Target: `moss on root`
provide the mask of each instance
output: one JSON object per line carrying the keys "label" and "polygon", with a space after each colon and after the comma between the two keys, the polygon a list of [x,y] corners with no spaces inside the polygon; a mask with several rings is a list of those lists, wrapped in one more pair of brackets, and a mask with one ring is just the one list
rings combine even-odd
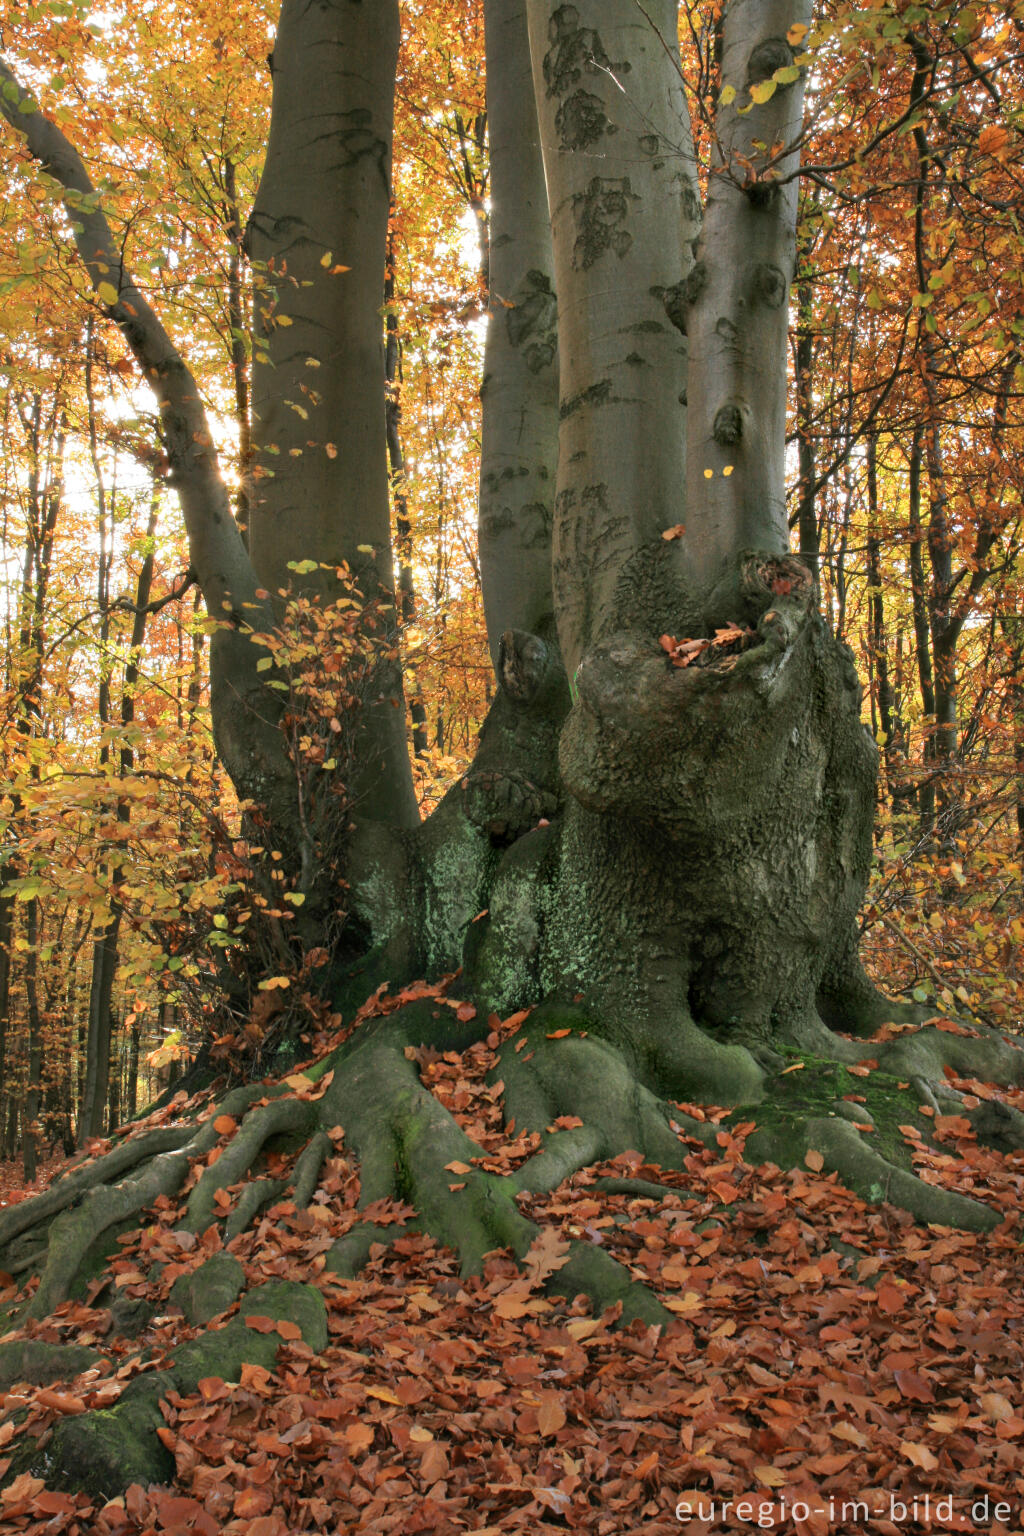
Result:
{"label": "moss on root", "polygon": [[291,1282],[273,1282],[255,1289],[242,1298],[238,1317],[221,1329],[209,1332],[179,1347],[167,1369],[138,1376],[129,1383],[115,1407],[60,1419],[43,1449],[28,1449],[17,1468],[44,1479],[50,1488],[84,1492],[96,1498],[113,1498],[135,1481],[144,1485],[172,1481],[175,1461],[155,1432],[164,1424],[159,1404],[172,1390],[184,1395],[195,1390],[200,1380],[211,1376],[229,1382],[238,1380],[243,1363],[273,1368],[281,1341],[278,1333],[260,1333],[246,1325],[250,1316],[294,1323],[311,1349],[321,1351],[328,1340],[325,1302],[315,1288]]}
{"label": "moss on root", "polygon": [[[651,1168],[686,1169],[689,1137],[714,1148],[720,1127],[687,1116],[660,1096],[675,1071],[657,1068],[680,1044],[662,1014],[623,1030],[613,1011],[552,1000],[536,1008],[517,1035],[500,1046],[490,1085],[501,1079],[504,1115],[539,1138],[536,1150],[509,1175],[486,1171],[487,1153],[419,1075],[419,1050],[460,1051],[486,1037],[492,1027],[481,1014],[465,1022],[435,998],[422,998],[388,1015],[371,1018],[306,1074],[317,1082],[334,1073],[320,1098],[298,1098],[284,1086],[250,1085],[225,1096],[195,1125],[139,1135],[136,1147],[122,1144],[41,1197],[0,1216],[5,1251],[43,1259],[42,1280],[24,1315],[41,1316],[78,1289],[158,1196],[179,1194],[192,1167],[201,1166],[180,1225],[195,1232],[219,1221],[228,1240],[268,1202],[292,1189],[296,1207],[310,1204],[332,1148],[328,1130],[341,1124],[360,1165],[362,1207],[393,1200],[413,1209],[408,1224],[372,1210],[326,1256],[327,1271],[353,1276],[379,1244],[411,1230],[427,1233],[458,1252],[463,1275],[481,1271],[487,1255],[501,1248],[524,1260],[541,1230],[517,1202],[520,1196],[553,1190],[581,1169],[637,1151]],[[923,1221],[984,1231],[998,1220],[986,1206],[916,1178],[902,1126],[913,1125],[927,1142],[936,1110],[958,1110],[960,1102],[941,1080],[943,1062],[969,1063],[973,1041],[931,1029],[918,1044],[902,1035],[898,1052],[882,1044],[867,1048],[883,1065],[860,1076],[856,1048],[820,1027],[803,1035],[811,1050],[746,1053],[758,1098],[734,1110],[727,1123],[755,1122],[746,1142],[747,1162],[795,1167],[811,1161],[871,1202],[892,1201]],[[314,1351],[326,1342],[325,1304],[315,1289],[281,1283],[242,1296],[238,1318],[180,1347],[166,1369],[134,1378],[115,1407],[60,1421],[47,1445],[20,1452],[7,1476],[29,1469],[55,1486],[110,1496],[131,1482],[161,1481],[173,1475],[173,1462],[155,1432],[163,1423],[159,1403],[169,1391],[189,1392],[204,1375],[235,1380],[243,1363],[273,1365],[280,1338],[248,1329],[244,1318],[255,1314],[293,1321]],[[652,1291],[598,1245],[573,1241],[565,1265],[550,1274],[545,1287],[555,1295],[587,1295],[598,1310],[618,1304],[623,1321],[665,1322],[669,1315]],[[243,1279],[238,1260],[219,1253],[177,1285],[172,1297],[199,1327],[232,1306]],[[987,1117],[1007,1145],[1024,1145],[1024,1119],[1008,1110]],[[296,1155],[290,1180],[267,1176],[265,1153],[274,1146]],[[228,1116],[235,1125],[217,1159],[207,1162]],[[686,1048],[707,1039],[687,1015]],[[227,1214],[218,1191],[239,1185]],[[929,1076],[901,1070],[927,1063]],[[642,1192],[657,1196],[659,1186],[645,1181]],[[1004,1047],[982,1042],[1001,1061]]]}
{"label": "moss on root", "polygon": [[761,1138],[771,1135],[773,1147],[787,1159],[770,1158],[781,1166],[799,1166],[807,1147],[802,1128],[809,1119],[834,1118],[872,1126],[866,1134],[877,1152],[895,1165],[909,1171],[912,1155],[899,1126],[913,1124],[927,1137],[932,1130],[928,1119],[919,1113],[920,1093],[890,1074],[875,1070],[865,1077],[852,1074],[847,1065],[800,1053],[791,1053],[788,1067],[768,1080],[764,1098],[754,1106],[740,1106],[728,1117],[731,1124],[754,1120],[757,1128],[746,1143],[750,1161],[768,1161],[760,1156]]}

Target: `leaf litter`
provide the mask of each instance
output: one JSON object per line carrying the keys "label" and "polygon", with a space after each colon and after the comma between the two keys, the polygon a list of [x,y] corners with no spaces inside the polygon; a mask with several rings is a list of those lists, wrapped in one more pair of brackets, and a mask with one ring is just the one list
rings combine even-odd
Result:
{"label": "leaf litter", "polygon": [[[975,1529],[967,1514],[978,1498],[1010,1503],[1012,1524],[989,1523],[995,1535],[1017,1529],[1024,1498],[1024,1255],[1021,1230],[1024,1160],[980,1148],[965,1118],[936,1119],[938,1150],[905,1128],[918,1175],[964,1193],[981,1193],[1004,1217],[987,1236],[916,1226],[907,1214],[863,1201],[817,1169],[750,1168],[742,1159],[746,1127],[720,1127],[714,1151],[692,1142],[684,1171],[667,1173],[628,1153],[520,1204],[542,1231],[520,1268],[507,1253],[491,1254],[480,1276],[460,1279],[454,1255],[411,1229],[386,1249],[377,1244],[358,1279],[340,1279],[324,1270],[326,1250],[361,1219],[409,1225],[414,1210],[388,1201],[359,1212],[359,1179],[338,1127],[315,1201],[306,1211],[282,1200],[229,1245],[253,1286],[275,1278],[317,1283],[328,1305],[330,1342],[317,1356],[288,1324],[250,1316],[249,1327],[280,1334],[276,1370],[244,1365],[237,1383],[210,1377],[162,1402],[161,1439],[176,1461],[173,1486],[130,1489],[107,1503],[53,1489],[24,1472],[0,1492],[0,1529],[8,1533],[134,1536],[196,1532],[230,1536],[287,1536],[308,1532],[497,1532],[696,1533],[741,1528],[722,1508],[748,1497],[765,1527],[815,1536],[852,1529],[882,1533]],[[66,1384],[15,1387],[0,1396],[0,1477],[27,1435],[43,1447],[58,1417],[113,1406],[129,1379],[159,1367],[196,1333],[167,1303],[171,1284],[223,1246],[218,1225],[198,1236],[174,1230],[180,1207],[163,1199],[82,1301],[24,1327],[23,1337],[91,1344],[107,1359]],[[422,1078],[486,1152],[485,1167],[509,1172],[534,1151],[538,1139],[503,1125],[499,1087],[486,1082],[499,1044],[520,1026],[521,1014],[463,1053],[419,1053]],[[598,1244],[658,1293],[672,1318],[664,1327],[617,1326],[617,1306],[596,1317],[585,1300],[554,1295],[572,1240]],[[148,1300],[157,1314],[138,1339],[117,1337],[109,1303],[119,1296]],[[593,1182],[604,1175],[662,1185],[663,1198],[609,1193]],[[706,1108],[679,1106],[708,1120],[725,1118]],[[854,1524],[842,1514],[846,1501],[860,1501]],[[289,1159],[280,1157],[270,1174],[286,1178]],[[695,1510],[683,1526],[677,1503]]]}

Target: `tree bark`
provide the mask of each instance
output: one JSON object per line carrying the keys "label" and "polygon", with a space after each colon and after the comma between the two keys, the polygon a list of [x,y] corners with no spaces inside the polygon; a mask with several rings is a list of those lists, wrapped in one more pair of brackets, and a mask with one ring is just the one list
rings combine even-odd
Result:
{"label": "tree bark", "polygon": [[[392,559],[384,410],[385,378],[381,319],[390,197],[393,101],[399,30],[397,0],[367,6],[356,0],[310,8],[298,0],[284,0],[272,56],[273,104],[266,160],[246,239],[260,285],[256,301],[253,378],[253,483],[249,543],[258,580],[276,599],[283,589],[317,593],[327,601],[340,594],[335,568],[347,564],[367,599],[386,601],[391,635],[396,635],[396,592]],[[418,823],[407,744],[401,670],[396,661],[379,665],[370,697],[364,703],[352,797],[361,815],[408,828]],[[302,576],[289,566],[310,559],[319,567]]]}
{"label": "tree bark", "polygon": [[680,539],[664,541],[661,534],[682,521],[687,377],[686,294],[700,218],[692,145],[676,45],[676,5],[662,0],[648,8],[625,8],[611,0],[588,0],[579,6],[528,0],[529,27],[553,240],[560,376],[560,427],[553,537],[553,588],[562,656],[570,679],[575,676],[588,645],[624,626],[668,628],[683,564]]}
{"label": "tree bark", "polygon": [[[689,285],[690,396],[687,482],[688,546],[698,583],[708,591],[721,580],[726,584],[712,617],[726,621],[735,584],[734,560],[739,550],[752,547],[777,556],[789,550],[784,467],[787,378],[788,293],[794,274],[799,138],[803,120],[804,72],[793,64],[794,48],[787,39],[791,29],[811,23],[811,0],[730,0],[722,10],[721,97],[698,262]],[[778,72],[786,72],[764,103],[751,94],[766,90]]]}
{"label": "tree bark", "polygon": [[557,314],[550,228],[536,108],[532,82],[526,0],[487,0],[484,13],[487,54],[494,64],[487,81],[488,127],[491,153],[490,304],[481,393],[483,412],[479,515],[480,570],[491,657],[497,667],[502,634],[514,628],[556,643],[551,584],[551,529],[558,447],[558,385]]}

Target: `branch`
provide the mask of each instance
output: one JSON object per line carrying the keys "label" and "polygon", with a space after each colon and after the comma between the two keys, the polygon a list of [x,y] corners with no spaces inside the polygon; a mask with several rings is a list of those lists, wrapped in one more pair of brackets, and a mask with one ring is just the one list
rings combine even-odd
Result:
{"label": "branch", "polygon": [[160,597],[152,600],[140,607],[125,596],[119,597],[112,606],[121,610],[138,614],[155,615],[168,605],[181,599],[198,580],[194,566],[189,566],[177,579],[166,593]]}
{"label": "branch", "polygon": [[27,151],[47,176],[58,184],[78,250],[105,313],[114,320],[160,404],[163,430],[173,483],[178,492],[189,538],[192,561],[211,616],[229,616],[237,624],[253,624],[258,617],[272,625],[270,610],[256,597],[257,583],[239,531],[232,516],[213,441],[197,383],[162,324],[133,281],[80,155],[56,124],[44,116],[33,96],[21,86],[5,61],[0,56],[0,113],[24,139]]}

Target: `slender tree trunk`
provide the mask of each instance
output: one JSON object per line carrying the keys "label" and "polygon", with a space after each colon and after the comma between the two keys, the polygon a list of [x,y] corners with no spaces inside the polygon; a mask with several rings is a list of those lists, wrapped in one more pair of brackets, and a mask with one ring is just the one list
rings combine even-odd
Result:
{"label": "slender tree trunk", "polygon": [[126,1117],[131,1120],[136,1114],[138,1106],[140,1027],[136,1017],[130,1025],[129,1048],[126,1078]]}
{"label": "slender tree trunk", "polygon": [[[121,913],[113,894],[109,917],[94,939],[88,1013],[88,1028],[83,1102],[78,1131],[79,1147],[90,1138],[102,1134],[109,1073],[112,998],[117,959],[117,944]],[[113,557],[115,497],[111,498],[109,519],[104,471],[99,452],[92,370],[93,350],[93,328],[90,321],[87,339],[85,381],[88,409],[89,441],[97,504],[98,535],[97,608],[100,619],[100,647],[97,713],[101,741],[99,770],[106,771],[110,757],[109,731],[111,722],[110,695],[111,664],[109,654],[110,624],[109,577]],[[117,877],[117,866],[110,859],[110,845],[101,843],[97,849],[97,862],[107,861],[107,882],[112,893]]]}
{"label": "slender tree trunk", "polygon": [[[920,428],[914,431],[909,462],[908,495],[908,527],[912,609],[918,677],[924,720],[924,762],[929,765],[932,757],[931,741],[933,733],[936,707],[927,594],[922,552],[924,540],[921,518],[921,473],[923,465],[923,434]],[[935,807],[935,786],[926,766],[926,777],[920,788],[919,806],[922,825],[927,831],[933,823]]]}
{"label": "slender tree trunk", "polygon": [[236,516],[241,530],[248,531],[250,473],[252,453],[249,360],[246,338],[250,330],[243,280],[244,249],[242,224],[238,201],[235,160],[228,154],[223,163],[224,191],[224,210],[227,234],[230,245],[227,294],[228,316],[231,333],[230,358],[236,422],[239,438],[239,488],[236,498]]}
{"label": "slender tree trunk", "polygon": [[[12,949],[14,933],[14,898],[0,895],[0,1128],[4,1123],[4,1114],[10,1089],[8,1078],[8,1042],[11,1032],[11,1005]],[[0,867],[0,881],[6,882],[12,875],[10,863],[5,861]]]}
{"label": "slender tree trunk", "polygon": [[800,555],[811,571],[817,584],[820,578],[820,539],[815,498],[816,470],[813,381],[815,344],[813,290],[809,284],[802,284],[799,291],[799,314],[795,358],[795,376],[797,407],[796,425],[799,475],[798,487],[797,523]]}
{"label": "slender tree trunk", "polygon": [[883,753],[890,790],[893,783],[894,760],[899,748],[900,728],[896,713],[896,702],[891,682],[882,577],[877,468],[877,438],[871,433],[867,443],[867,480],[868,504],[867,567],[869,594],[869,648],[877,680],[877,697]]}
{"label": "slender tree trunk", "polygon": [[[394,310],[394,250],[392,237],[389,231],[388,263],[385,286],[386,339],[385,362],[385,419],[391,489],[395,513],[396,546],[399,564],[398,575],[399,609],[403,631],[411,629],[417,618],[417,600],[413,567],[412,528],[409,511],[405,461],[401,435],[401,349],[397,316]],[[413,729],[413,748],[415,756],[422,756],[427,750],[426,712],[421,685],[414,671],[411,681],[410,713]]]}
{"label": "slender tree trunk", "polygon": [[488,127],[491,149],[490,308],[481,391],[483,414],[479,512],[479,540],[481,579],[491,657],[497,668],[502,634],[515,628],[555,642],[551,579],[551,530],[558,448],[558,389],[557,316],[550,226],[531,69],[526,0],[487,0],[484,12],[487,53],[501,67],[487,72]]}
{"label": "slender tree trunk", "polygon": [[[776,87],[767,102],[751,105],[751,91],[767,86],[777,71],[792,69],[794,51],[786,37],[792,27],[811,23],[811,0],[731,0],[722,11],[722,86],[735,94],[716,113],[716,138],[699,259],[689,284],[690,399],[687,479],[688,547],[700,584],[707,590],[724,580],[724,589],[710,616],[723,621],[735,617],[736,553],[743,549],[759,549],[770,555],[785,555],[789,546],[784,467],[787,379],[788,293],[794,275],[798,153],[785,152],[799,138],[803,114],[803,72]],[[776,144],[785,151],[771,157]]]}
{"label": "slender tree trunk", "polygon": [[28,1072],[24,1111],[22,1148],[24,1178],[28,1184],[36,1178],[38,1159],[39,1119],[42,1102],[42,1023],[38,992],[38,955],[40,940],[40,916],[38,899],[34,898],[27,903],[26,922],[26,936],[27,946],[25,974],[28,1032]]}

